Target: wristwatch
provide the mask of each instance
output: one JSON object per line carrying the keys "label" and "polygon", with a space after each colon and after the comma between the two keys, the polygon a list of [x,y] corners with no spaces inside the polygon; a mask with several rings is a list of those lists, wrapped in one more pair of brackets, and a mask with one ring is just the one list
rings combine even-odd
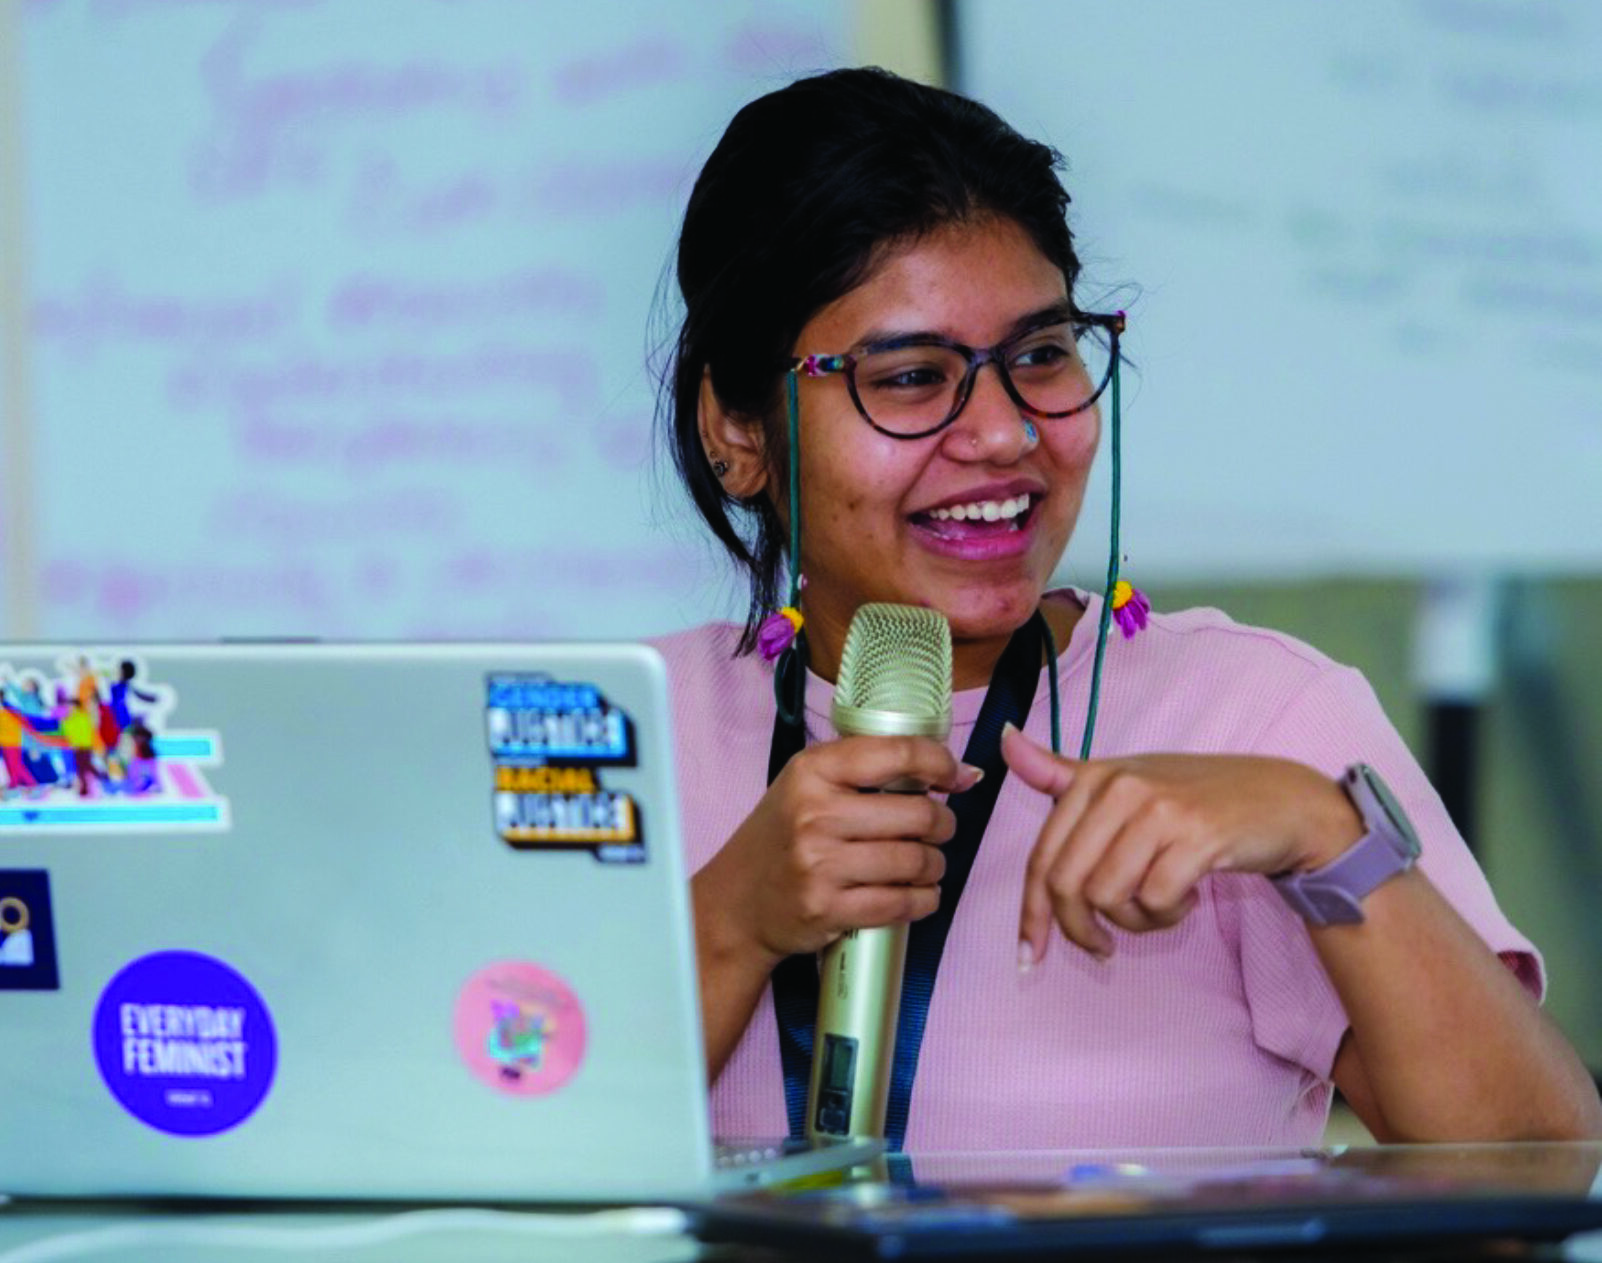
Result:
{"label": "wristwatch", "polygon": [[1287,904],[1311,925],[1354,924],[1364,920],[1362,900],[1379,885],[1414,866],[1421,849],[1416,833],[1388,786],[1370,766],[1360,763],[1349,767],[1340,782],[1362,818],[1366,833],[1342,855],[1319,869],[1282,875],[1270,879]]}

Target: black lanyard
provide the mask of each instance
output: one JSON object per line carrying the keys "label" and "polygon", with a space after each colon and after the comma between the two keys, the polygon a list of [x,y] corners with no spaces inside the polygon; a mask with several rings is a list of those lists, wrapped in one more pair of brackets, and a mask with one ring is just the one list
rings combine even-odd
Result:
{"label": "black lanyard", "polygon": [[[946,867],[938,911],[910,926],[886,1123],[888,1147],[899,1152],[905,1139],[913,1081],[937,972],[952,919],[1007,772],[1000,748],[1001,733],[1007,721],[1023,728],[1036,690],[1044,646],[1049,643],[1043,618],[1038,612],[1011,637],[999,661],[962,759],[985,773],[976,787],[947,799],[957,819],[956,834],[944,847]],[[799,954],[782,960],[771,976],[779,1033],[789,1130],[793,1137],[803,1136],[819,990],[818,957]],[[804,707],[797,707],[797,723],[788,724],[776,718],[771,748],[768,778],[770,785],[788,761],[805,746]]]}

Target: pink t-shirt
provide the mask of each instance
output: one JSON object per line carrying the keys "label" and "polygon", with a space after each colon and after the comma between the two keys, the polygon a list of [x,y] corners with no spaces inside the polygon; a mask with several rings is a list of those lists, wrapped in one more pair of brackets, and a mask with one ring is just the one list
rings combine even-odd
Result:
{"label": "pink t-shirt", "polygon": [[[1203,879],[1196,909],[1174,929],[1139,936],[1111,928],[1116,953],[1101,964],[1057,935],[1041,964],[1025,975],[1016,966],[1024,865],[1051,801],[1008,776],[952,923],[933,993],[909,1113],[907,1150],[1317,1144],[1328,1116],[1331,1066],[1348,1021],[1301,923],[1260,875],[1222,874]],[[1258,753],[1297,759],[1334,777],[1355,760],[1373,764],[1397,794],[1423,841],[1422,870],[1537,997],[1545,986],[1539,954],[1507,921],[1436,795],[1359,673],[1284,635],[1236,624],[1214,609],[1154,615],[1148,629],[1125,641],[1114,628],[1107,650],[1093,755],[1107,757],[1147,752]],[[771,668],[753,656],[732,658],[739,629],[718,623],[655,641],[669,667],[688,864],[694,872],[717,852],[764,791],[774,715]],[[776,1023],[769,991],[712,1090],[713,1130],[722,1135],[775,1135],[787,1131]],[[1092,594],[1060,593],[1088,606],[1058,664],[1065,751],[1077,754],[1087,701],[1100,599]],[[983,700],[983,689],[956,694],[950,748],[961,755]],[[813,675],[807,690],[808,730],[820,739],[830,735],[831,686]],[[1043,744],[1049,741],[1049,699],[1043,674],[1025,730]]]}

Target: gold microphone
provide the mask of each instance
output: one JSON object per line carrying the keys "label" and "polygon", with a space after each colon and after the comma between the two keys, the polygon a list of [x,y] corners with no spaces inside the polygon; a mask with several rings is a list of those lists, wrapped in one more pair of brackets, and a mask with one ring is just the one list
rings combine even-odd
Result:
{"label": "gold microphone", "polygon": [[[905,924],[850,931],[825,949],[821,966],[820,991],[806,1119],[809,1138],[884,1137],[908,931]],[[950,629],[945,616],[931,609],[885,603],[861,605],[852,619],[844,646],[831,717],[838,735],[921,736],[944,741],[951,728],[952,652]],[[887,792],[927,793],[927,785],[908,779],[885,786]]]}

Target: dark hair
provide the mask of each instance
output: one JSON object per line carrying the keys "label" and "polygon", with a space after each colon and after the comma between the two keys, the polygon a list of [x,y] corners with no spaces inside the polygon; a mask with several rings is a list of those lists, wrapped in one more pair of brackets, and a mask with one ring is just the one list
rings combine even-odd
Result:
{"label": "dark hair", "polygon": [[787,537],[771,496],[740,502],[726,493],[710,469],[698,432],[698,399],[705,372],[723,408],[761,420],[780,488],[788,472],[782,400],[782,380],[800,332],[816,313],[866,280],[883,245],[920,236],[944,225],[994,215],[1014,220],[1063,274],[1070,297],[1080,270],[1065,217],[1069,199],[1056,174],[1062,160],[1054,149],[1021,136],[989,108],[954,93],[912,82],[878,68],[838,70],[806,78],[749,103],[736,114],[695,182],[679,239],[676,275],[686,309],[670,368],[662,381],[658,414],[679,474],[700,515],[750,579],[751,601],[740,651],[750,651],[760,619],[777,605]]}

